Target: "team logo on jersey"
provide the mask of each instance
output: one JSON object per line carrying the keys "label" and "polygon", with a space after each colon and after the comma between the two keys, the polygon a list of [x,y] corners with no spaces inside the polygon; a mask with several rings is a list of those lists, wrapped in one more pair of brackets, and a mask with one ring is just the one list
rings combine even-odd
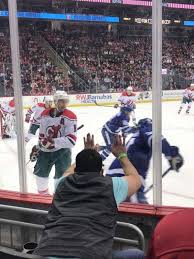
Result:
{"label": "team logo on jersey", "polygon": [[61,129],[61,125],[56,126],[52,125],[54,126],[49,126],[46,130],[46,136],[53,138],[61,137],[62,135],[60,129]]}

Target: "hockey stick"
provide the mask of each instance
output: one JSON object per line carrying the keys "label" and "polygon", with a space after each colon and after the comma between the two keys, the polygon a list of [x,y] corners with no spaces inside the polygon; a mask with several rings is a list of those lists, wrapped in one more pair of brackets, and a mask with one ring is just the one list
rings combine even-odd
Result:
{"label": "hockey stick", "polygon": [[102,105],[98,103],[97,102],[95,99],[94,103],[96,106],[103,107],[112,108],[116,108],[114,106],[106,105]]}
{"label": "hockey stick", "polygon": [[77,129],[78,130],[82,129],[84,126],[84,124],[80,125]]}
{"label": "hockey stick", "polygon": [[[162,178],[163,178],[173,169],[171,167],[169,168],[162,174]],[[146,194],[153,188],[153,184],[152,184],[145,190],[144,194]]]}

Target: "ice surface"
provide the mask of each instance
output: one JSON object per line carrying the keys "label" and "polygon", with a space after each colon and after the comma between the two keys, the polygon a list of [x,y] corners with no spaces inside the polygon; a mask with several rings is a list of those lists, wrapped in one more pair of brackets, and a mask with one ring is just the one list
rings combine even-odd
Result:
{"label": "ice surface", "polygon": [[[194,144],[194,112],[191,111],[191,115],[186,115],[184,110],[180,116],[177,113],[179,106],[179,102],[165,102],[163,105],[163,136],[167,138],[171,145],[175,145],[179,146],[181,153],[184,157],[185,161],[184,165],[179,173],[171,172],[163,179],[163,204],[168,205],[175,206],[179,205],[184,206],[194,206]],[[91,107],[82,107],[70,108],[77,114],[78,120],[78,126],[84,124],[85,126],[78,133],[78,138],[76,146],[73,150],[73,161],[75,156],[83,147],[83,137],[89,132],[95,135],[96,143],[103,144],[103,140],[101,134],[101,126],[119,110],[107,107]],[[17,146],[16,139],[0,140],[0,163],[1,167],[0,172],[0,188],[3,189],[19,191],[18,163],[17,160]],[[137,104],[136,115],[138,119],[147,117],[151,117],[152,110],[151,103]],[[34,163],[29,163],[27,167],[28,191],[36,193],[36,186],[35,179],[33,175],[33,171]],[[37,135],[26,146],[26,163],[29,159],[29,154],[33,145],[37,143]],[[152,182],[152,168],[150,169],[146,183],[148,187]],[[49,186],[51,194],[53,190],[53,180],[52,178],[54,170],[53,168],[50,177],[50,181]],[[164,157],[163,162],[163,172],[169,167]],[[148,193],[149,202],[152,203],[152,192]],[[112,154],[106,162],[107,167],[113,157]],[[25,123],[25,131],[27,132],[29,124]]]}

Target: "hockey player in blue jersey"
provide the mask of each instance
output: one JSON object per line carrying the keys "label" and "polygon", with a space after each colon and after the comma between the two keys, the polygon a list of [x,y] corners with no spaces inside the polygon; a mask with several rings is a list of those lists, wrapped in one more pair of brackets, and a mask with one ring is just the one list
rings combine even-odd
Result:
{"label": "hockey player in blue jersey", "polygon": [[[142,180],[142,185],[136,195],[132,197],[131,201],[134,202],[144,203],[148,203],[144,193],[145,187],[145,182],[147,175],[152,154],[152,120],[147,118],[141,119],[138,123],[138,129],[136,133],[134,133],[126,145],[127,147],[127,155],[129,159],[140,175]],[[169,163],[172,170],[178,171],[183,164],[183,158],[179,153],[179,149],[175,146],[171,146],[166,139],[162,137],[162,152],[165,156]],[[123,171],[120,164],[119,160],[115,159],[110,166],[106,174],[112,177],[117,176],[123,176]]]}
{"label": "hockey player in blue jersey", "polygon": [[129,124],[130,119],[130,115],[134,108],[134,105],[132,104],[130,105],[125,105],[121,106],[120,112],[118,113],[107,122],[105,124],[103,127],[101,132],[104,139],[106,145],[105,147],[101,147],[101,150],[103,150],[101,154],[103,161],[110,155],[111,151],[111,146],[114,140],[114,137],[120,133],[124,136],[134,132],[134,128],[136,127],[130,127]]}

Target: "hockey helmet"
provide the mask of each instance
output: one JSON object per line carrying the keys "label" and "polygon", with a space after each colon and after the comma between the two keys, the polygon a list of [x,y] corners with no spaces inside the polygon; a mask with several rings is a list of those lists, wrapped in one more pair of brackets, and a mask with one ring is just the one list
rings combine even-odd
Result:
{"label": "hockey helmet", "polygon": [[128,113],[133,111],[134,109],[134,104],[132,103],[130,104],[121,106],[121,112],[128,112]]}
{"label": "hockey helmet", "polygon": [[55,91],[57,92],[53,95],[53,99],[56,104],[59,100],[67,100],[65,101],[69,102],[69,98],[68,94],[64,91]]}
{"label": "hockey helmet", "polygon": [[128,86],[126,89],[127,93],[130,94],[133,90],[132,86]]}
{"label": "hockey helmet", "polygon": [[44,102],[45,103],[45,107],[48,108],[52,107],[53,102],[53,98],[51,96],[48,96],[44,97],[43,103]]}
{"label": "hockey helmet", "polygon": [[45,96],[44,98],[44,102],[49,102],[53,101],[53,97],[51,96]]}
{"label": "hockey helmet", "polygon": [[13,108],[14,106],[15,108],[15,99],[14,98],[9,101],[9,106]]}
{"label": "hockey helmet", "polygon": [[45,97],[44,98],[44,103],[52,103],[53,101],[53,97],[51,96],[47,96]]}
{"label": "hockey helmet", "polygon": [[128,91],[133,91],[133,90],[132,86],[129,86],[125,89]]}
{"label": "hockey helmet", "polygon": [[145,127],[150,127],[148,128],[152,127],[152,119],[148,118],[143,118],[145,119],[140,119],[138,122],[138,127],[142,127],[140,128]]}
{"label": "hockey helmet", "polygon": [[194,83],[191,83],[190,87],[192,88],[190,89],[194,89]]}

